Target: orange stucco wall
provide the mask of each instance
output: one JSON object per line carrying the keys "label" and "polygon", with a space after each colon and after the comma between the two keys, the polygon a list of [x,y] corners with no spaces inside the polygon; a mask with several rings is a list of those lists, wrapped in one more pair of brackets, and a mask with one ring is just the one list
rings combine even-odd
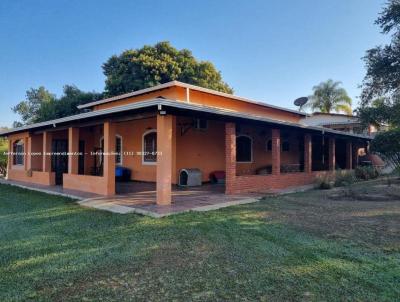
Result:
{"label": "orange stucco wall", "polygon": [[[207,130],[198,130],[191,128],[185,134],[181,135],[181,127],[193,120],[178,116],[175,120],[174,134],[176,141],[173,147],[174,158],[173,161],[172,182],[177,184],[179,170],[183,168],[200,168],[203,172],[203,181],[208,181],[210,172],[217,170],[224,170],[224,123],[216,121],[209,121]],[[132,172],[132,180],[152,182],[156,180],[156,164],[143,164],[141,155],[144,133],[157,128],[156,117],[145,119],[116,123],[116,135],[122,136],[122,162],[121,166],[129,168]],[[80,140],[85,140],[85,151],[89,153],[96,147],[100,147],[100,140],[102,136],[102,131],[101,127],[93,127],[89,128],[80,128]],[[94,164],[94,157],[88,154],[85,159],[85,174],[89,174]]]}
{"label": "orange stucco wall", "polygon": [[44,185],[54,185],[55,183],[55,174],[51,172],[47,172],[33,171],[32,172],[31,176],[29,176],[28,172],[22,169],[12,169],[8,171],[7,179],[14,180],[32,183]]}
{"label": "orange stucco wall", "polygon": [[[191,126],[193,119],[188,117],[173,117],[173,126],[174,141],[172,145],[173,154],[172,171],[171,179],[174,184],[178,183],[179,171],[184,168],[199,168],[202,172],[202,181],[209,181],[210,173],[217,170],[225,171],[225,123],[217,120],[208,120],[207,129],[196,129]],[[129,168],[132,172],[131,180],[156,182],[156,165],[143,163],[141,154],[143,146],[143,136],[146,131],[156,130],[157,126],[156,117],[115,123],[115,134],[122,137],[122,166]],[[79,140],[85,141],[85,175],[74,175],[64,174],[64,188],[79,189],[91,192],[101,192],[104,181],[102,177],[92,176],[90,174],[94,165],[95,157],[89,153],[100,146],[100,140],[103,135],[103,125],[84,127],[79,129]],[[272,153],[266,149],[267,140],[271,138],[271,129],[250,125],[242,124],[238,133],[251,137],[253,141],[253,161],[249,163],[236,163],[237,175],[254,175],[257,169],[272,164]],[[290,152],[281,152],[281,164],[299,164],[299,143],[294,136],[289,138],[290,146]],[[34,182],[27,174],[23,166],[11,168],[10,179]],[[32,151],[41,151],[43,147],[43,135],[32,135]],[[32,170],[40,170],[43,162],[42,157],[32,158]],[[61,130],[52,133],[53,139],[68,139],[67,130]],[[49,176],[36,174],[39,178],[38,183],[53,183],[54,175],[50,181]],[[23,138],[29,134],[26,133],[12,139]]]}
{"label": "orange stucco wall", "polygon": [[210,172],[218,170],[225,170],[225,143],[224,139],[225,135],[223,122],[215,121],[208,121],[208,128],[205,130],[199,130],[191,128],[181,136],[181,126],[184,127],[184,125],[192,121],[188,118],[181,117],[177,118],[176,145],[176,169],[174,172],[178,180],[179,169],[186,168],[199,168],[202,172],[202,181],[208,181]]}
{"label": "orange stucco wall", "polygon": [[161,90],[153,92],[124,99],[116,101],[98,105],[94,107],[94,110],[98,110],[105,109],[117,106],[126,105],[132,103],[134,103],[146,100],[150,100],[156,98],[160,96],[170,99],[174,100],[178,98],[177,89],[177,87],[172,87],[168,88],[162,89]]}
{"label": "orange stucco wall", "polygon": [[[24,151],[26,154],[24,162],[24,165],[13,165],[12,163],[8,165],[7,178],[11,180],[14,180],[39,184],[46,185],[55,185],[55,174],[51,172],[42,172],[43,166],[43,134],[30,134],[26,132],[15,134],[16,135],[11,135],[7,138],[9,139],[11,148],[12,148],[12,143],[17,140],[24,139]],[[27,160],[29,155],[31,156],[30,161],[31,168],[31,172],[28,171]],[[62,132],[55,132],[56,134]],[[29,143],[31,144],[29,147]]]}
{"label": "orange stucco wall", "polygon": [[[253,161],[250,163],[237,163],[236,168],[237,175],[250,175],[256,173],[257,169],[272,165],[272,151],[267,149],[267,141],[272,138],[271,130],[272,129],[246,125],[241,125],[239,135],[245,135],[251,138],[253,143]],[[281,136],[281,142],[287,140],[290,145],[289,151],[282,151],[280,154],[282,164],[299,164],[300,155],[299,150],[299,141],[296,135],[285,135],[285,139]],[[284,133],[280,134],[283,136]]]}
{"label": "orange stucco wall", "polygon": [[[299,122],[300,118],[299,114],[292,113],[277,109],[267,107],[238,100],[232,99],[225,97],[214,95],[203,92],[192,90],[190,90],[189,97],[191,103],[220,108],[232,110],[243,113],[247,113],[270,118],[287,121],[295,122]],[[181,87],[177,87],[177,98],[180,100],[186,100],[186,90]]]}
{"label": "orange stucco wall", "polygon": [[[246,113],[279,120],[293,122],[299,122],[302,116],[294,113],[250,103],[221,96],[214,95],[203,92],[192,90],[190,90],[189,97],[190,103],[236,111],[242,113]],[[186,88],[175,86],[146,94],[132,97],[95,106],[93,110],[105,109],[137,102],[145,100],[149,100],[161,96],[170,99],[185,102],[186,100]]]}
{"label": "orange stucco wall", "polygon": [[42,171],[43,155],[42,156],[43,142],[43,135],[39,134],[37,135],[32,135],[31,140],[32,145],[31,148],[32,155],[31,164],[31,169],[34,171]]}
{"label": "orange stucco wall", "polygon": [[142,144],[143,134],[147,131],[156,129],[156,118],[145,119],[126,122],[116,124],[116,134],[122,136],[122,147],[123,151],[122,162],[122,166],[130,168],[132,172],[132,179],[143,181],[155,181],[156,177],[156,165],[144,164],[142,162],[142,156],[138,153],[142,151]]}
{"label": "orange stucco wall", "polygon": [[[23,132],[21,133],[10,135],[8,136],[9,144],[9,152],[12,152],[13,144],[15,141],[20,140],[24,140],[24,152],[27,152],[27,138],[29,137],[29,133],[27,132]],[[23,165],[14,165],[12,156],[10,156],[11,163],[8,166],[8,171],[7,176],[9,179],[13,179],[17,180],[19,174],[18,173],[14,173],[14,174],[10,173],[11,170],[23,171],[27,169],[26,165],[27,163],[25,159]]]}
{"label": "orange stucco wall", "polygon": [[[142,151],[142,140],[143,134],[147,131],[156,129],[156,117],[146,119],[123,122],[115,124],[115,133],[122,137],[122,162],[121,166],[131,169],[132,173],[132,179],[142,181],[155,181],[156,175],[156,165],[142,164],[142,156],[138,153]],[[102,126],[95,126],[91,127],[81,128],[79,134],[79,140],[85,140],[85,152],[87,152],[85,159],[85,174],[89,175],[94,165],[95,157],[89,153],[100,147],[100,142],[103,135],[103,131]]]}
{"label": "orange stucco wall", "polygon": [[102,125],[97,125],[99,126],[85,127],[79,129],[79,141],[83,140],[85,143],[85,150],[84,167],[84,175],[90,175],[91,171],[94,166],[95,157],[90,153],[95,151],[95,148],[100,148],[100,139],[103,135],[103,129]]}
{"label": "orange stucco wall", "polygon": [[67,174],[63,174],[63,187],[67,189],[78,190],[104,195],[108,195],[106,179],[105,177],[85,175],[69,174],[65,173]]}
{"label": "orange stucco wall", "polygon": [[[202,181],[209,181],[209,173],[218,170],[225,170],[225,141],[224,122],[213,120],[208,121],[208,127],[204,130],[199,130],[189,126],[193,119],[186,117],[176,117],[175,134],[176,142],[173,147],[174,158],[172,176],[172,183],[177,183],[180,169],[187,168],[199,168],[202,172]],[[155,130],[157,126],[156,117],[152,118],[116,123],[116,135],[122,136],[122,166],[129,168],[132,172],[132,180],[152,182],[156,180],[156,165],[142,163],[142,155],[138,154],[142,151],[143,134],[148,131]],[[271,129],[244,125],[240,133],[250,136],[253,140],[253,163],[237,163],[237,169],[238,175],[254,174],[257,169],[272,164],[272,158],[271,151],[267,151],[266,146],[267,141],[271,136]],[[102,130],[99,126],[91,129],[85,128],[80,129],[80,140],[85,140],[86,153],[92,151],[95,147],[99,147]],[[294,135],[287,138],[290,143],[290,152],[281,152],[281,164],[299,164],[299,142],[297,137]],[[88,174],[94,162],[93,156],[87,155],[85,162],[85,174]],[[181,131],[187,127],[188,131]]]}

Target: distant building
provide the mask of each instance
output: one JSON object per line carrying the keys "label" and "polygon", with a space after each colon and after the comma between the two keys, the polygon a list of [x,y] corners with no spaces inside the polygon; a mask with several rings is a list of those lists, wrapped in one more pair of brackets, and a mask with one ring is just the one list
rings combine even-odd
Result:
{"label": "distant building", "polygon": [[361,124],[361,122],[357,116],[348,115],[344,114],[332,113],[327,113],[315,112],[310,115],[305,117],[301,119],[301,123],[308,126],[315,126],[328,128],[334,130],[346,132],[356,134],[361,134],[366,135],[375,136],[377,132],[387,130],[387,125],[382,125],[379,129],[372,125],[370,125],[367,127]]}

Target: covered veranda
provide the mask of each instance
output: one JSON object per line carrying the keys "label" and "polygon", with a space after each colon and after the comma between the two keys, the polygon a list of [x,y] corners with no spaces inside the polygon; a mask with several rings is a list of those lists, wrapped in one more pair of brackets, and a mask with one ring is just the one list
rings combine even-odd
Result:
{"label": "covered veranda", "polygon": [[[353,169],[357,162],[357,149],[366,146],[367,138],[315,127],[308,127],[293,123],[246,115],[230,111],[162,99],[142,103],[138,109],[133,105],[122,106],[110,111],[87,113],[59,121],[53,121],[54,129],[48,129],[52,124],[42,126],[34,131],[28,130],[23,134],[18,134],[26,143],[27,149],[31,150],[42,147],[43,155],[39,162],[26,158],[26,164],[18,169],[10,169],[11,174],[18,172],[24,182],[30,182],[39,173],[46,176],[45,181],[36,184],[54,186],[54,174],[51,170],[51,140],[57,131],[62,132],[68,143],[68,159],[65,172],[62,176],[63,180],[63,190],[83,191],[110,197],[114,200],[119,199],[122,204],[128,198],[133,204],[140,199],[143,203],[170,206],[176,204],[181,200],[203,200],[206,195],[215,196],[222,200],[240,198],[260,192],[272,192],[294,187],[299,187],[312,184],[316,177],[322,173],[332,173],[336,168]],[[115,180],[115,152],[116,148],[115,137],[118,124],[141,118],[152,118],[157,132],[157,159],[153,167],[155,172],[151,191],[139,186],[131,192],[122,192],[119,185]],[[218,167],[225,170],[225,186],[213,186],[205,185],[196,189],[180,189],[176,188],[178,167],[177,158],[187,158],[176,139],[186,130],[176,121],[178,117],[207,119],[219,124],[211,133],[204,132],[206,136],[217,134],[213,148],[219,153],[211,152],[200,159],[203,164],[218,156]],[[103,140],[104,161],[100,175],[89,175],[86,171],[79,173],[79,157],[73,154],[79,153],[79,143],[84,134],[83,128],[94,127],[100,129]],[[250,142],[259,145],[259,150],[243,162],[238,156],[247,157],[242,149],[240,155],[237,148],[238,137],[251,136],[258,137]],[[289,148],[295,152],[286,151],[283,140],[288,140]],[[200,144],[206,145],[207,137]],[[139,184],[133,182],[132,187]]]}

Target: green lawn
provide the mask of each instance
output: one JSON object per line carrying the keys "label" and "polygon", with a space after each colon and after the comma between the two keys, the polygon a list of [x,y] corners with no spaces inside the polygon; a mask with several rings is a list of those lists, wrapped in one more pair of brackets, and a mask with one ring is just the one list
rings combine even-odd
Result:
{"label": "green lawn", "polygon": [[35,300],[75,300],[194,301],[371,301],[400,301],[400,200],[374,202],[354,200],[330,200],[326,191],[315,191],[265,199],[258,203],[204,213],[189,213],[161,219],[154,219],[133,214],[121,215],[79,207],[72,200],[0,185],[0,301]]}

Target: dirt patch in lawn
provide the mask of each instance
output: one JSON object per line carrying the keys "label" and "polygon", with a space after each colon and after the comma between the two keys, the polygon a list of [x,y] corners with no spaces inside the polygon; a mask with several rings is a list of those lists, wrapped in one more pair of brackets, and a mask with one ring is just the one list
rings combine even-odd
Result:
{"label": "dirt patch in lawn", "polygon": [[264,218],[268,220],[280,220],[296,228],[325,238],[349,240],[375,248],[382,248],[389,251],[400,251],[400,186],[392,183],[388,186],[385,180],[379,183],[354,185],[346,188],[326,191],[316,190],[311,192],[282,196],[281,203],[272,216]]}
{"label": "dirt patch in lawn", "polygon": [[371,201],[375,202],[382,201],[384,202],[389,201],[400,201],[400,185],[391,183],[389,184],[383,184],[373,185],[366,187],[364,186],[360,187],[354,186],[356,187],[351,186],[336,190],[328,195],[328,198],[336,201],[340,200],[359,201]]}

